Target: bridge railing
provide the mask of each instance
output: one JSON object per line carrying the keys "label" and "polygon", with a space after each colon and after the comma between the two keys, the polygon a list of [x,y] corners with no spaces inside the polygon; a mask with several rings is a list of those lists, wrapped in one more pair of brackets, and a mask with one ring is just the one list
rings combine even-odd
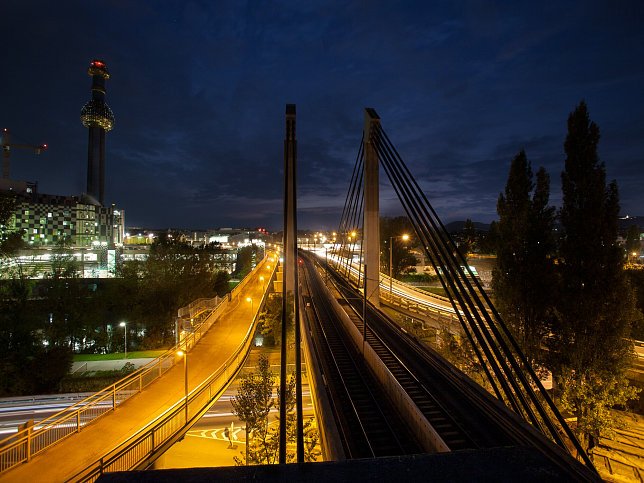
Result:
{"label": "bridge railing", "polygon": [[[53,415],[0,441],[0,473],[29,460],[49,447],[82,430],[82,428],[115,409],[119,405],[145,388],[168,371],[176,362],[176,352],[179,347],[188,351],[201,339],[223,311],[227,304],[228,299],[218,299],[218,304],[212,310],[211,314],[191,332],[182,338],[178,345],[170,349],[166,353],[113,384]],[[248,282],[253,273],[264,264],[265,259],[233,289],[232,294],[237,295]]]}
{"label": "bridge railing", "polygon": [[[420,301],[414,301],[402,295],[393,294],[389,293],[389,281],[385,283],[381,282],[381,287],[386,289],[380,291],[380,298],[395,306],[399,307],[413,314],[414,313],[420,316],[431,317],[439,317],[445,319],[449,319],[450,322],[459,322],[453,309],[447,307],[443,308],[436,307]],[[449,299],[441,296],[424,292],[413,287],[393,280],[393,284],[394,288],[397,284],[415,292],[421,296],[435,298],[439,300],[449,302]],[[384,276],[387,281],[390,277]]]}
{"label": "bridge railing", "polygon": [[[413,301],[403,295],[389,294],[390,278],[387,274],[380,273],[381,280],[380,285],[380,297],[395,306],[400,307],[412,313],[427,317],[436,316],[455,322],[459,321],[451,307],[440,308],[421,301]],[[403,287],[407,290],[412,291],[423,297],[429,297],[440,301],[449,304],[450,302],[449,298],[423,291],[392,278],[391,283],[393,287]],[[342,272],[346,272],[347,268],[347,263],[335,255],[331,256],[330,253],[327,257],[327,261],[334,265],[336,269]],[[351,263],[348,273],[349,278],[355,282],[362,281],[358,272],[357,263]]]}
{"label": "bridge railing", "polygon": [[[155,420],[151,422],[134,435],[74,476],[71,480],[81,482],[94,481],[105,472],[126,471],[135,469],[144,463],[149,463],[150,459],[163,453],[185,430],[193,421],[201,417],[211,404],[213,400],[223,392],[240,370],[250,350],[257,321],[257,315],[255,315],[251,324],[241,343],[221,367],[207,379],[189,393],[187,399],[179,401]],[[268,291],[265,291],[258,308],[264,303]],[[275,275],[275,266],[271,273],[271,280]],[[238,295],[243,285],[234,295]],[[261,267],[260,263],[253,273]]]}

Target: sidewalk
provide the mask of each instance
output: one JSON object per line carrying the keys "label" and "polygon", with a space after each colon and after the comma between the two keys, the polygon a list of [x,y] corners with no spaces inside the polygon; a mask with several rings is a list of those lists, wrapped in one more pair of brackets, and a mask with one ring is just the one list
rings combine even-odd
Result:
{"label": "sidewalk", "polygon": [[[177,364],[160,379],[153,383],[141,393],[120,405],[116,409],[85,428],[79,433],[69,437],[36,456],[29,462],[6,472],[0,478],[8,482],[66,481],[127,439],[184,397],[184,370],[182,364]],[[222,365],[241,343],[251,324],[259,305],[246,303],[247,296],[258,302],[263,294],[263,284],[258,278],[264,269],[260,269],[236,298],[231,301],[228,306],[206,335],[189,353],[189,366],[188,385],[191,390],[205,380]]]}

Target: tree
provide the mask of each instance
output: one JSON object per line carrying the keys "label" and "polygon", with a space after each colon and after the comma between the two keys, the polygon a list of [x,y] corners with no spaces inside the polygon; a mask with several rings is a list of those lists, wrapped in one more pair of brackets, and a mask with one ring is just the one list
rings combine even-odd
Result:
{"label": "tree", "polygon": [[[231,400],[233,411],[246,425],[246,453],[242,454],[242,458],[235,457],[235,461],[238,465],[249,464],[277,464],[279,453],[279,425],[269,425],[268,416],[271,408],[275,406],[279,414],[280,394],[278,388],[277,395],[277,404],[272,400],[272,393],[275,377],[269,368],[267,357],[262,355],[259,359],[257,373],[249,373],[243,377],[238,390],[238,395]],[[287,444],[296,442],[295,387],[295,377],[291,374],[287,380],[287,390],[285,399],[287,417],[286,422]],[[318,449],[319,435],[317,429],[312,428],[312,417],[303,424],[305,461],[314,461],[321,455]],[[287,462],[295,461],[295,452],[287,448]]]}
{"label": "tree", "polygon": [[250,458],[256,453],[250,451],[251,447],[250,435],[256,430],[268,426],[268,416],[272,407],[274,406],[274,402],[272,398],[273,386],[275,382],[275,377],[270,370],[268,359],[262,355],[258,361],[258,373],[252,372],[243,376],[237,390],[237,395],[231,399],[231,403],[234,413],[241,421],[245,423],[246,443],[246,463],[254,460]]}
{"label": "tree", "polygon": [[[281,342],[282,306],[282,297],[281,293],[274,293],[269,295],[259,316],[259,321],[258,328],[265,339],[265,345],[272,346],[279,346]],[[287,310],[287,320],[289,321],[293,318],[291,310],[293,306],[289,299]],[[290,334],[294,328],[289,322],[287,328],[288,339],[290,339]]]}
{"label": "tree", "polygon": [[230,291],[229,286],[230,275],[225,270],[221,270],[216,273],[213,284],[213,289],[218,297],[222,297]]}
{"label": "tree", "polygon": [[247,275],[253,268],[255,266],[256,260],[260,258],[259,249],[255,244],[250,246],[246,246],[239,249],[237,255],[236,267],[234,273],[235,276],[241,279]]}
{"label": "tree", "polygon": [[44,313],[40,316],[46,318],[48,323],[44,323],[44,337],[48,344],[57,347],[68,347],[71,353],[76,347],[76,340],[83,340],[83,320],[87,313],[84,306],[89,306],[86,299],[87,293],[79,274],[80,265],[63,245],[58,245],[53,252],[51,260],[51,270],[45,273],[46,287],[43,302]]}
{"label": "tree", "polygon": [[50,342],[43,337],[43,312],[35,301],[33,292],[35,283],[28,274],[23,272],[21,266],[10,269],[14,272],[10,278],[0,284],[0,393],[2,397],[56,392],[59,382],[67,373],[71,365],[71,352],[68,346],[45,345]]}
{"label": "tree", "polygon": [[599,161],[597,147],[600,135],[598,126],[590,120],[586,104],[582,101],[568,118],[568,132],[565,144],[565,168],[562,174],[563,203],[560,213],[562,232],[559,255],[560,287],[553,336],[550,341],[551,365],[559,390],[560,399],[565,408],[577,418],[576,430],[582,445],[591,446],[593,440],[614,427],[615,422],[607,409],[616,404],[623,404],[636,394],[636,390],[629,387],[625,375],[633,350],[632,343],[629,339],[631,325],[638,317],[632,292],[623,269],[623,254],[617,243],[618,228],[619,198],[616,181],[606,184],[604,164]]}
{"label": "tree", "polygon": [[462,371],[481,386],[491,392],[492,388],[484,369],[472,345],[465,334],[462,329],[454,331],[449,322],[441,322],[439,327],[436,331],[436,340],[435,349],[439,354],[457,368]]}
{"label": "tree", "polygon": [[499,217],[497,237],[497,264],[493,272],[492,285],[497,306],[532,365],[542,362],[541,348],[544,337],[548,333],[555,282],[554,264],[551,257],[555,248],[553,235],[554,217],[554,208],[549,206],[549,176],[542,167],[538,170],[535,185],[530,163],[522,149],[512,161],[504,193],[499,195],[497,210]]}
{"label": "tree", "polygon": [[492,221],[487,232],[488,233],[482,233],[479,240],[479,249],[481,253],[490,254],[495,254],[498,244],[498,224],[496,221]]}
{"label": "tree", "polygon": [[215,284],[216,266],[212,256],[213,247],[196,248],[180,241],[169,239],[157,239],[151,247],[149,257],[140,268],[139,303],[144,309],[137,314],[139,322],[147,328],[143,346],[160,347],[173,339],[174,320],[178,309],[198,298],[211,298],[215,296]]}
{"label": "tree", "polygon": [[[392,218],[384,217],[380,218],[380,263],[382,271],[389,273],[390,247],[392,251],[392,274],[394,278],[398,277],[403,269],[407,267],[416,265],[418,262],[417,258],[408,250],[415,245],[414,229],[413,226],[407,217],[400,216]],[[402,235],[408,235],[409,239],[406,241],[401,240]]]}
{"label": "tree", "polygon": [[478,247],[477,237],[477,233],[476,228],[472,220],[468,218],[465,222],[463,227],[462,236],[462,243],[458,245],[464,256],[467,257],[468,253],[475,251]]}
{"label": "tree", "polygon": [[25,245],[22,239],[22,231],[9,229],[8,225],[16,208],[17,202],[15,195],[0,193],[0,260],[13,254]]}

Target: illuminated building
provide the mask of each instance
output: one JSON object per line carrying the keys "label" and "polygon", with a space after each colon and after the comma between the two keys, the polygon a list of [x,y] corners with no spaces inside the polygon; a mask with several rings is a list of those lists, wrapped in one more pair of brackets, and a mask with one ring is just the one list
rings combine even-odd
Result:
{"label": "illuminated building", "polygon": [[0,230],[22,230],[24,240],[31,249],[21,251],[13,261],[4,261],[5,264],[26,263],[41,272],[48,268],[40,262],[46,262],[53,247],[64,243],[83,264],[83,276],[108,276],[113,270],[123,243],[124,233],[124,211],[114,205],[104,206],[105,133],[114,127],[114,116],[105,102],[105,81],[109,76],[105,63],[94,59],[86,72],[92,77],[92,99],[83,106],[80,117],[83,125],[89,129],[88,155],[87,192],[78,196],[63,196],[38,193],[37,183],[5,179],[0,184],[0,193],[10,193],[16,197],[16,207],[6,226],[0,226]]}

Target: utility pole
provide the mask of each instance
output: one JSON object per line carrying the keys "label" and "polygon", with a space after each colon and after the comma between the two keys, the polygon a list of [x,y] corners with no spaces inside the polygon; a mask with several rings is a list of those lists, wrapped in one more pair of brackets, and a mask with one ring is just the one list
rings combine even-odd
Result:
{"label": "utility pole", "polygon": [[301,337],[299,315],[298,260],[297,247],[297,216],[296,193],[297,180],[296,173],[297,149],[296,138],[296,106],[292,104],[286,104],[286,137],[284,143],[284,153],[285,158],[284,171],[285,180],[284,187],[284,273],[282,309],[282,336],[280,378],[280,405],[279,464],[286,464],[286,447],[287,443],[286,426],[286,405],[287,351],[286,343],[287,339],[286,329],[287,297],[293,296],[294,303],[296,392],[297,442],[297,462],[304,462],[302,401],[301,370]]}

